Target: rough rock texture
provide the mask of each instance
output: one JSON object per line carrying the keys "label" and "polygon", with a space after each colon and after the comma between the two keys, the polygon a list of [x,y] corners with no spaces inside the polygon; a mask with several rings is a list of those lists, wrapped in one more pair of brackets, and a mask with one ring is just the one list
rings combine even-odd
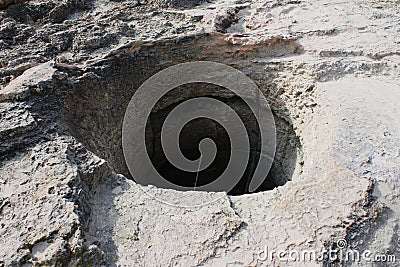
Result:
{"label": "rough rock texture", "polygon": [[[9,266],[203,266],[276,266],[345,265],[349,263],[325,259],[320,262],[281,262],[277,257],[263,261],[257,260],[258,252],[266,247],[275,250],[336,249],[338,239],[345,239],[351,248],[395,255],[400,259],[399,237],[400,95],[400,4],[395,1],[259,1],[218,0],[214,1],[141,1],[69,0],[33,1],[0,1],[0,265]],[[233,197],[223,193],[181,192],[137,185],[130,179],[121,152],[121,124],[127,103],[139,85],[156,72],[168,66],[194,60],[208,60],[228,64],[242,71],[256,82],[268,100],[275,114],[293,128],[300,144],[293,144],[297,152],[290,182],[274,190]],[[177,203],[211,199],[214,194],[222,194],[218,201],[196,208],[186,208],[164,204],[145,193],[175,198]],[[161,108],[191,97],[194,92],[186,89],[169,97]],[[387,263],[360,263],[360,265],[391,265]],[[216,94],[204,88],[202,95]],[[282,148],[279,157],[284,158],[286,148]]]}

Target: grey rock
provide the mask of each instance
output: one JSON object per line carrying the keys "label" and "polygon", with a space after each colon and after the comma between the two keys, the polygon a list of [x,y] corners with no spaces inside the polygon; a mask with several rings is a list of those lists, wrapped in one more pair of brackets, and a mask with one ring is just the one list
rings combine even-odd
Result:
{"label": "grey rock", "polygon": [[[399,5],[393,1],[346,1],[330,4],[320,1],[257,1],[173,2],[135,1],[0,1],[0,265],[11,266],[224,266],[270,265],[274,266],[349,265],[354,263],[326,260],[318,261],[284,262],[277,257],[259,260],[259,250],[312,250],[319,254],[328,249],[336,249],[338,240],[345,239],[350,248],[400,257],[399,223],[400,109],[398,103],[400,89],[399,70]],[[273,172],[277,182],[272,190],[237,196],[208,192],[181,192],[135,184],[124,161],[121,145],[121,127],[126,106],[137,88],[148,78],[160,70],[177,63],[206,59],[238,68],[256,82],[267,99],[275,115],[279,137]],[[183,87],[167,96],[154,107],[154,114],[162,114],[178,103],[194,96],[213,96],[234,101],[232,93],[202,85]],[[182,207],[181,203],[206,202],[216,198],[216,202],[198,207]],[[159,134],[156,128],[146,131],[150,140]],[[381,266],[391,263],[364,262],[358,264]],[[167,205],[157,199],[169,198],[176,205]],[[155,151],[160,148],[156,142],[149,143],[148,147]]]}

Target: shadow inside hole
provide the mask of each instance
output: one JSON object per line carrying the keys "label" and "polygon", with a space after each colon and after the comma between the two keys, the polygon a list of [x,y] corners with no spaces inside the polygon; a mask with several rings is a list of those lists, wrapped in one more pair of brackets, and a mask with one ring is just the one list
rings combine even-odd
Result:
{"label": "shadow inside hole", "polygon": [[[217,147],[217,154],[212,164],[205,169],[199,172],[189,172],[180,170],[168,161],[163,151],[161,143],[161,131],[163,123],[168,115],[180,102],[177,102],[152,113],[147,125],[147,136],[146,141],[148,153],[155,168],[165,179],[174,184],[186,187],[190,190],[195,190],[197,187],[208,184],[217,179],[225,170],[229,162],[231,155],[231,149],[229,135],[220,124],[210,119],[201,118],[195,119],[186,124],[180,133],[179,140],[180,149],[184,156],[191,160],[197,160],[200,156],[200,152],[198,148],[200,141],[206,138],[211,138],[215,143]],[[281,118],[274,116],[277,128],[277,142],[275,158],[270,171],[265,177],[264,182],[255,192],[270,190],[283,185],[291,179],[296,165],[298,141],[291,126]],[[247,166],[243,175],[235,187],[228,192],[229,195],[240,195],[249,193],[248,189],[252,177],[258,164],[261,149],[260,132],[255,116],[245,102],[238,97],[220,98],[214,96],[213,98],[219,99],[229,105],[239,116],[245,125],[249,139],[250,145],[250,151],[249,160]]]}
{"label": "shadow inside hole", "polygon": [[153,155],[152,162],[160,174],[169,181],[174,184],[195,189],[197,187],[208,184],[215,180],[222,175],[229,162],[231,151],[229,137],[221,125],[210,119],[195,119],[184,126],[179,136],[180,142],[180,149],[182,153],[187,159],[192,160],[199,159],[201,155],[198,146],[201,140],[205,138],[210,138],[215,142],[218,152],[213,162],[204,170],[197,172],[193,172],[183,171],[174,166],[171,162],[167,160],[163,151],[160,146],[160,134],[157,135],[156,144],[157,149]]}

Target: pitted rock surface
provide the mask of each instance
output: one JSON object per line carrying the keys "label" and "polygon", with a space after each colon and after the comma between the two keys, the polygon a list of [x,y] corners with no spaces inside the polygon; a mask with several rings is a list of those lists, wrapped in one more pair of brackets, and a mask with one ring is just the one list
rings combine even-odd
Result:
{"label": "pitted rock surface", "polygon": [[[358,263],[330,262],[283,262],[275,258],[260,262],[258,252],[266,247],[271,250],[313,250],[336,249],[338,239],[345,239],[351,248],[395,255],[400,260],[399,236],[400,118],[400,4],[396,0],[374,1],[291,1],[227,0],[205,1],[114,1],[96,0],[20,1],[0,1],[0,266],[280,266],[341,265]],[[289,134],[276,152],[284,170],[292,168],[291,181],[272,190],[241,196],[229,196],[224,193],[182,192],[138,185],[130,179],[121,151],[121,128],[126,105],[140,84],[158,71],[174,64],[196,60],[207,60],[223,63],[239,69],[255,81],[266,97],[275,115],[281,119],[281,129],[292,128],[295,136]],[[168,195],[175,200],[209,199],[212,194],[222,194],[218,201],[196,208],[183,208],[163,203],[147,195]],[[159,110],[192,96],[191,90],[183,90],[160,102]],[[289,156],[287,142],[296,150],[296,157]],[[208,88],[202,88],[200,95],[214,95]],[[360,262],[359,266],[383,264]]]}

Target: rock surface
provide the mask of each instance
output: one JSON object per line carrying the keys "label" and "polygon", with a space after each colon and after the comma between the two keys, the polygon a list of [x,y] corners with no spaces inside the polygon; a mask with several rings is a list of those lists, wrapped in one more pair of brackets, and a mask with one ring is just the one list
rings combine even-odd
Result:
{"label": "rock surface", "polygon": [[[320,261],[286,262],[276,257],[260,260],[260,250],[312,250],[318,253],[337,248],[337,240],[345,239],[349,248],[400,257],[399,221],[400,133],[400,4],[395,1],[318,1],[254,0],[180,1],[31,0],[27,1],[0,1],[0,266],[271,266],[349,265],[353,263],[325,258]],[[138,185],[130,179],[121,152],[121,125],[127,103],[139,85],[156,72],[168,66],[195,60],[208,60],[224,63],[242,71],[256,82],[268,100],[275,114],[292,127],[300,143],[291,181],[273,190],[240,196],[229,196],[223,193],[181,192]],[[215,193],[221,197],[212,204],[194,208],[167,205],[148,195],[166,196],[179,202],[212,198]],[[189,98],[192,92],[184,91],[160,104],[165,106]],[[383,266],[399,263],[363,262],[357,264]],[[204,88],[203,95],[213,95]]]}

